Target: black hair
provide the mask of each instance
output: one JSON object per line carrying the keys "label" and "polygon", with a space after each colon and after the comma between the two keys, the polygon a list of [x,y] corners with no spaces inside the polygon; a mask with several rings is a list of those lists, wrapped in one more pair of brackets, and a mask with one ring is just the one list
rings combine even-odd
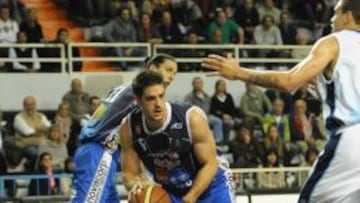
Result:
{"label": "black hair", "polygon": [[351,11],[353,16],[356,23],[356,24],[360,24],[360,1],[358,0],[343,0],[343,4],[341,9],[342,9],[343,12]]}
{"label": "black hair", "polygon": [[154,71],[148,70],[147,70],[138,74],[133,81],[132,85],[133,91],[136,96],[141,97],[144,91],[144,89],[150,86],[160,84],[164,85],[164,81],[162,75],[159,73]]}
{"label": "black hair", "polygon": [[145,65],[146,69],[150,68],[151,65],[153,65],[157,68],[167,60],[170,60],[176,62],[175,58],[173,56],[166,54],[161,53],[151,57],[147,57],[145,60]]}
{"label": "black hair", "polygon": [[59,37],[59,35],[63,32],[69,33],[67,32],[69,31],[65,28],[59,28],[57,31],[57,35],[55,36]]}

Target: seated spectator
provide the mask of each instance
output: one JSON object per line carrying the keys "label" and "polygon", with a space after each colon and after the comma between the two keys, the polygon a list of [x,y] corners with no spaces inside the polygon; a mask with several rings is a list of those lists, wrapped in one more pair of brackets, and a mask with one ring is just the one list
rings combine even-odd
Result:
{"label": "seated spectator", "polygon": [[290,134],[289,115],[283,113],[284,105],[284,101],[279,98],[274,100],[272,107],[272,111],[269,113],[265,114],[263,127],[264,129],[264,133],[267,134],[268,132],[269,127],[273,125],[276,126],[280,136],[280,138],[287,142],[290,141]]}
{"label": "seated spectator", "polygon": [[26,34],[28,41],[28,42],[32,43],[41,42],[43,39],[44,38],[42,30],[42,26],[39,24],[37,16],[37,9],[33,8],[29,8],[27,11],[26,19],[21,22],[20,26],[20,30],[26,33]]}
{"label": "seated spectator", "polygon": [[62,101],[65,102],[69,103],[70,107],[70,113],[72,118],[77,122],[81,124],[84,120],[85,119],[85,115],[90,113],[90,106],[89,102],[90,100],[90,96],[87,92],[83,92],[83,86],[82,81],[78,78],[74,78],[72,81],[71,86],[71,90],[69,91],[63,96]]}
{"label": "seated spectator", "polygon": [[325,142],[325,137],[321,132],[318,124],[312,115],[307,114],[307,106],[305,101],[301,99],[296,100],[294,107],[294,112],[290,118],[291,140],[294,143],[302,149],[302,153],[305,153],[309,147],[315,147],[319,150],[323,149]]}
{"label": "seated spectator", "polygon": [[35,169],[34,168],[38,150],[38,146],[45,141],[46,135],[48,130],[51,125],[50,121],[47,118],[44,114],[37,111],[36,106],[36,100],[34,96],[29,96],[24,98],[23,104],[24,110],[16,115],[14,119],[13,125],[15,132],[15,143],[22,151],[24,155],[29,161],[29,170]]}
{"label": "seated spectator", "polygon": [[70,104],[67,102],[63,102],[59,105],[57,113],[54,120],[56,124],[60,126],[60,130],[61,132],[62,138],[67,145],[67,150],[69,155],[71,156],[74,154],[77,147],[79,143],[78,138],[78,133],[80,132],[81,128],[79,121],[75,120],[72,117],[70,111]]}
{"label": "seated spectator", "polygon": [[[71,191],[72,179],[70,178],[61,178],[60,181],[60,185],[61,189],[60,190],[62,195],[69,197],[71,195]],[[72,158],[67,158],[64,163],[64,173],[67,174],[72,174],[74,172],[74,168],[75,166],[73,161]]]}
{"label": "seated spectator", "polygon": [[62,134],[61,136],[60,126],[56,124],[50,127],[49,132],[47,138],[44,143],[39,145],[38,153],[41,154],[44,152],[49,152],[52,156],[53,168],[58,170],[64,168],[64,162],[68,155],[66,143],[65,143]]}
{"label": "seated spectator", "polygon": [[246,92],[242,95],[241,100],[240,108],[246,122],[253,126],[256,125],[263,125],[265,113],[270,112],[271,108],[271,104],[270,101],[264,93],[256,86],[252,84],[248,83],[246,83]]}
{"label": "seated spectator", "polygon": [[[276,25],[275,22],[274,17],[270,15],[266,15],[262,18],[262,22],[260,25],[256,26],[254,32],[254,36],[255,44],[262,45],[282,45],[283,43],[280,30]],[[271,50],[262,50],[257,54],[261,57],[273,56],[277,56],[278,55],[277,51]]]}
{"label": "seated spectator", "polygon": [[[65,57],[69,57],[67,55],[68,53],[67,48],[69,41],[70,43],[70,38],[68,30],[65,28],[59,28],[56,35],[56,39],[52,41],[49,42],[51,43],[62,44],[64,45],[65,53]],[[43,57],[50,57],[61,58],[62,55],[61,51],[59,47],[54,47],[56,48],[52,48],[40,49],[40,56]],[[62,70],[62,64],[57,62],[52,62],[48,63],[43,63],[41,70],[43,72],[61,72]],[[82,66],[82,62],[73,62],[73,71],[81,71]],[[73,47],[72,50],[72,56],[78,58],[80,57],[80,51],[78,47]],[[69,64],[66,64],[66,71],[69,71]]]}
{"label": "seated spectator", "polygon": [[307,113],[312,114],[315,116],[319,115],[321,112],[321,106],[320,95],[317,88],[316,87],[314,88],[308,83],[306,84],[305,84],[296,91],[293,95],[293,101],[295,101],[301,99],[305,101],[307,106]]}
{"label": "seated spectator", "polygon": [[[229,43],[236,42],[239,44],[243,44],[244,40],[244,32],[242,28],[233,20],[232,19],[228,19],[223,9],[218,9],[216,13],[216,17],[215,21],[214,21],[209,24],[208,31],[208,39],[209,43],[214,41],[215,31],[219,29],[220,30],[222,35],[221,42],[223,44]],[[232,36],[236,36],[234,40]]]}
{"label": "seated spectator", "polygon": [[[268,188],[266,189],[275,188],[284,188],[286,185],[284,172],[280,171],[282,172],[261,172],[259,173],[257,179],[258,177],[259,188]],[[282,166],[279,163],[277,151],[274,147],[274,149],[270,149],[266,150],[266,158],[265,162],[264,167],[269,168],[274,168]]]}
{"label": "seated spectator", "polygon": [[254,5],[254,1],[252,0],[244,0],[244,4],[238,8],[235,12],[235,20],[244,30],[244,44],[248,44],[253,42],[253,35],[254,29],[259,23],[259,15],[258,11]]}
{"label": "seated spectator", "polygon": [[14,20],[10,18],[10,10],[9,6],[4,4],[0,6],[0,43],[15,43],[17,39],[16,36],[19,30],[19,26],[17,22]]}
{"label": "seated spectator", "polygon": [[90,120],[92,116],[100,105],[101,105],[101,101],[99,97],[95,96],[91,96],[89,100],[90,110],[90,112],[89,113],[84,115],[84,123],[86,123]]}
{"label": "seated spectator", "polygon": [[63,141],[66,142],[69,140],[71,134],[71,130],[73,122],[72,118],[70,114],[70,104],[66,102],[62,102],[58,107],[54,120],[54,123],[58,125],[60,128],[60,130],[62,138]]}
{"label": "seated spectator", "polygon": [[[177,53],[179,53],[181,57],[193,58],[197,57],[200,58],[205,56],[206,55],[206,51],[201,49],[196,49],[192,47],[189,47],[189,48],[182,50],[182,49]],[[205,70],[200,66],[199,67],[199,63],[193,63],[180,63],[178,64],[179,68],[179,72],[192,71],[201,71]],[[185,36],[185,41],[187,44],[194,45],[199,44],[202,37],[197,34],[194,30],[189,30],[186,37]]]}
{"label": "seated spectator", "polygon": [[171,4],[170,9],[171,7],[171,12],[173,15],[174,21],[178,23],[178,24],[182,29],[182,34],[185,34],[191,28],[200,31],[199,27],[203,18],[203,14],[201,10],[197,4],[194,0],[182,0],[180,1],[172,1]]}
{"label": "seated spectator", "polygon": [[147,13],[151,16],[152,22],[156,25],[160,24],[162,20],[162,16],[164,11],[165,11],[168,6],[168,2],[167,1],[155,0],[144,0],[142,3],[141,7],[142,13]]}
{"label": "seated spectator", "polygon": [[261,3],[258,9],[260,19],[262,19],[266,16],[268,15],[273,16],[274,22],[274,24],[279,24],[280,17],[281,11],[277,8],[276,8],[274,4],[274,0],[264,0],[262,4]]}
{"label": "seated spectator", "polygon": [[229,144],[230,150],[234,157],[234,166],[232,167],[249,168],[255,168],[261,166],[264,154],[264,151],[261,145],[252,135],[252,129],[249,125],[245,124],[241,124],[236,130],[235,137]]}
{"label": "seated spectator", "polygon": [[[305,46],[310,44],[310,35],[309,31],[308,31],[304,29],[299,29],[296,35],[296,45]],[[304,49],[296,48],[298,49],[293,49],[291,52],[291,57],[294,58],[299,59],[303,59],[307,57],[310,51],[310,49]]]}
{"label": "seated spectator", "polygon": [[224,140],[222,119],[219,118],[209,113],[210,102],[211,98],[210,97],[203,89],[204,84],[202,79],[199,77],[194,77],[192,83],[193,90],[185,96],[185,102],[200,107],[207,115],[208,121],[211,128],[213,132],[216,143],[217,144],[222,144]]}
{"label": "seated spectator", "polygon": [[46,195],[55,195],[59,194],[59,180],[53,177],[54,173],[53,169],[52,156],[50,153],[45,152],[39,155],[39,163],[36,171],[38,175],[39,174],[45,174],[49,176],[46,178],[37,179],[33,179],[30,181],[28,193],[33,196]]}
{"label": "seated spectator", "polygon": [[306,165],[310,167],[311,166],[313,165],[317,158],[319,153],[319,150],[315,149],[317,148],[311,147],[306,151],[305,155]]}
{"label": "seated spectator", "polygon": [[229,141],[229,137],[230,129],[234,126],[235,122],[235,115],[236,111],[234,102],[233,98],[231,94],[227,92],[226,87],[226,81],[221,79],[216,81],[215,88],[215,92],[211,99],[210,108],[210,114],[222,119],[223,123],[224,138],[224,142],[226,145]]}
{"label": "seated spectator", "polygon": [[160,24],[159,25],[158,29],[160,33],[162,39],[164,43],[179,43],[183,42],[183,37],[181,32],[177,24],[173,20],[170,12],[168,11],[163,11],[162,15],[162,19]]}
{"label": "seated spectator", "polygon": [[279,28],[281,33],[281,37],[285,45],[292,45],[296,43],[295,38],[296,34],[297,36],[297,31],[296,27],[292,24],[290,22],[289,18],[289,14],[286,12],[282,12],[280,16],[280,21]]}
{"label": "seated spectator", "polygon": [[270,100],[272,104],[276,99],[280,99],[284,102],[284,106],[283,113],[288,114],[290,114],[293,107],[292,108],[293,103],[292,96],[290,93],[285,92],[273,89],[267,89],[265,92],[265,94]]}
{"label": "seated spectator", "polygon": [[[103,29],[104,39],[105,37],[106,42],[114,43],[119,42],[137,42],[137,34],[135,26],[131,19],[131,14],[129,9],[124,7],[120,11],[120,15],[115,18],[106,24]],[[115,53],[108,53],[111,55],[115,55],[119,57],[144,56],[144,50],[139,48],[125,47],[118,47],[110,51]],[[121,69],[126,70],[128,64],[123,61],[117,64],[119,65]]]}
{"label": "seated spectator", "polygon": [[264,147],[265,151],[272,149],[274,149],[276,150],[277,160],[279,163],[283,163],[284,151],[284,143],[283,139],[279,136],[279,133],[276,125],[270,125],[267,130],[266,137],[265,135],[264,142]]}
{"label": "seated spectator", "polygon": [[[35,48],[17,47],[15,48],[10,48],[9,51],[9,57],[12,59],[23,58],[27,58],[38,59],[38,56],[37,51]],[[17,72],[36,72],[40,70],[40,64],[38,60],[36,60],[32,62],[12,62],[12,71]],[[22,44],[26,44],[27,42],[27,37],[25,32],[21,31],[17,33],[17,43]]]}
{"label": "seated spectator", "polygon": [[141,21],[137,29],[138,39],[139,42],[148,42],[152,44],[157,44],[162,43],[163,40],[162,40],[158,29],[157,28],[151,21],[150,15],[146,13],[143,13],[141,16]]}

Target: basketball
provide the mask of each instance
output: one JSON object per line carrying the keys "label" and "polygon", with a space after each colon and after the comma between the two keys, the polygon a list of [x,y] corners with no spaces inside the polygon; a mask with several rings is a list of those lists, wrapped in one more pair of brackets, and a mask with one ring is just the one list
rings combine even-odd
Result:
{"label": "basketball", "polygon": [[140,193],[135,196],[132,197],[129,201],[129,203],[170,203],[172,202],[170,197],[166,191],[161,187],[156,185],[150,185]]}

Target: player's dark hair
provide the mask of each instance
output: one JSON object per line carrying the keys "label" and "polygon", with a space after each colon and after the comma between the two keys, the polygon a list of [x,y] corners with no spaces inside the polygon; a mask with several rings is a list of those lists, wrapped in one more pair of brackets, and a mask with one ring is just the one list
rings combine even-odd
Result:
{"label": "player's dark hair", "polygon": [[345,0],[343,1],[342,10],[344,12],[351,11],[353,16],[356,23],[356,24],[360,24],[360,1],[358,0]]}
{"label": "player's dark hair", "polygon": [[164,81],[162,75],[159,73],[154,71],[148,70],[147,70],[138,74],[133,81],[132,85],[133,91],[136,96],[141,97],[144,91],[144,89],[150,86],[155,85],[161,84],[164,85]]}
{"label": "player's dark hair", "polygon": [[166,54],[161,53],[151,57],[147,57],[145,60],[145,65],[146,69],[150,68],[151,65],[153,65],[157,68],[167,60],[170,60],[176,62],[175,58],[173,56]]}

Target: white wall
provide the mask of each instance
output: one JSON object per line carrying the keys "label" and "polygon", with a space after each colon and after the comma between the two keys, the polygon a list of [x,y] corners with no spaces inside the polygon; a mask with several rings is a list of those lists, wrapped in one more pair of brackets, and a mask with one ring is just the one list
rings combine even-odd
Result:
{"label": "white wall", "polygon": [[[4,73],[0,74],[0,106],[3,111],[18,110],[22,109],[22,101],[25,96],[32,95],[37,97],[38,109],[49,110],[55,110],[60,102],[63,95],[70,89],[71,79],[77,77],[83,80],[84,84],[84,90],[88,92],[92,95],[104,96],[108,90],[125,82],[131,82],[136,73],[132,72],[133,73],[88,73],[74,74],[70,76],[66,74],[46,74],[38,73],[32,74],[28,73],[24,74],[20,73],[16,74],[8,74]],[[213,95],[215,81],[220,78],[207,77],[204,73],[178,73],[176,78],[167,90],[167,97],[171,100],[182,100],[185,95],[191,91],[191,82],[194,77],[199,76],[203,78],[205,82],[205,90],[209,95]],[[235,104],[239,105],[241,95],[244,91],[244,83],[237,81],[228,81],[228,90],[234,96]]]}

